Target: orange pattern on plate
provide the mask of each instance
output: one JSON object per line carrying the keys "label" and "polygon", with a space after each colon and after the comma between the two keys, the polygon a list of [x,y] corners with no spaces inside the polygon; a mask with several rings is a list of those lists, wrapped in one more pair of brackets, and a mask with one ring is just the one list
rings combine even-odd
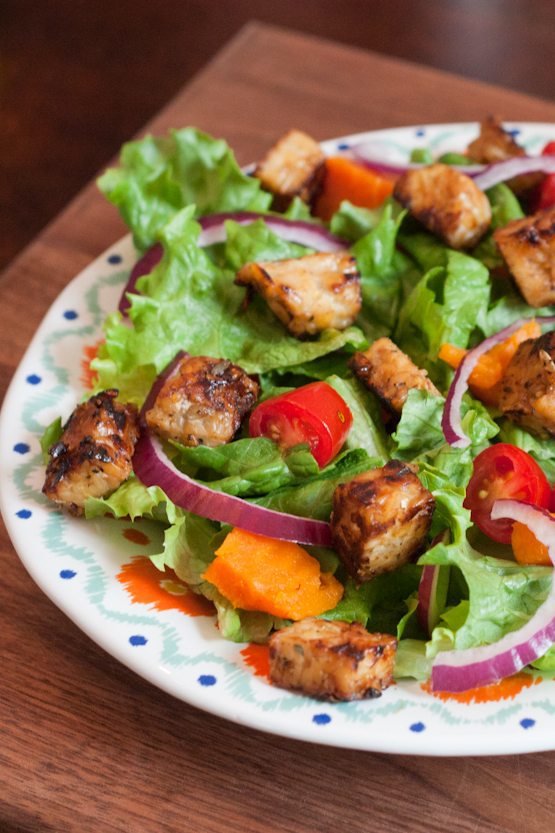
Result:
{"label": "orange pattern on plate", "polygon": [[267,645],[251,643],[239,652],[243,656],[246,665],[253,669],[255,676],[269,677],[269,649]]}
{"label": "orange pattern on plate", "polygon": [[120,572],[116,577],[124,586],[131,597],[133,602],[150,604],[158,611],[174,609],[191,616],[212,616],[215,612],[214,606],[205,598],[192,592],[187,585],[178,578],[173,571],[166,569],[163,573],[155,567],[147,556],[136,556],[128,563],[123,565]]}
{"label": "orange pattern on plate", "polygon": [[83,357],[81,361],[81,368],[82,374],[80,380],[86,390],[90,390],[96,385],[97,379],[97,373],[91,369],[91,363],[97,356],[100,345],[104,343],[104,340],[99,340],[95,345],[85,345],[83,348]]}
{"label": "orange pattern on plate", "polygon": [[124,538],[133,543],[139,545],[146,545],[150,543],[149,537],[143,532],[139,530],[131,528],[127,528],[122,533]]}
{"label": "orange pattern on plate", "polygon": [[526,673],[519,673],[495,683],[461,692],[457,692],[431,691],[430,682],[422,683],[421,688],[426,692],[443,701],[456,701],[462,703],[482,703],[513,699],[524,689],[538,684],[543,680],[540,676],[534,677]]}

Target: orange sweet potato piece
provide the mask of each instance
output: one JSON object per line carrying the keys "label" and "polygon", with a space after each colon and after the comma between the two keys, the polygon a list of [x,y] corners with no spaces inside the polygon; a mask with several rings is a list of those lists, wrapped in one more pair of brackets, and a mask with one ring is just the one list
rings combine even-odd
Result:
{"label": "orange sweet potato piece", "polygon": [[[480,358],[469,378],[469,385],[472,392],[477,398],[489,405],[498,405],[499,386],[506,370],[518,347],[522,342],[541,335],[541,327],[534,318],[522,325],[516,332],[499,344],[492,348]],[[443,343],[437,356],[455,369],[457,368],[468,351],[450,344]]]}
{"label": "orange sweet potato piece", "polygon": [[343,157],[328,157],[325,162],[325,173],[321,192],[315,202],[314,213],[324,221],[329,221],[333,215],[339,208],[342,201],[347,200],[355,205],[368,208],[379,207],[392,192],[394,183],[389,179],[350,159]]}
{"label": "orange sweet potato piece", "polygon": [[204,574],[205,579],[215,585],[224,596],[237,608],[261,611],[283,618],[297,620],[310,616],[316,616],[335,607],[343,595],[343,586],[329,573],[321,573],[319,562],[298,544],[270,538],[235,528],[229,533],[216,553],[216,557]]}

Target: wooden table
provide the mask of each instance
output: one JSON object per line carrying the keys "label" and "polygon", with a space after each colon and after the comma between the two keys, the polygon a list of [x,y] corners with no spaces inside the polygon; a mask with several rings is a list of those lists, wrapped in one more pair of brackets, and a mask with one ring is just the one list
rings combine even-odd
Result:
{"label": "wooden table", "polygon": [[[2,682],[0,701],[0,833],[98,833],[151,831],[337,833],[352,831],[516,832],[541,833],[553,830],[551,790],[555,775],[555,759],[550,753],[506,758],[440,759],[385,756],[321,747],[265,735],[207,715],[157,690],[100,650],[56,609],[29,579],[4,532],[1,540],[3,575],[0,591]],[[192,123],[230,141],[242,163],[257,157],[286,128],[296,125],[320,139],[367,129],[439,121],[475,120],[490,110],[506,118],[555,122],[555,104],[263,25],[249,25],[146,127],[155,132]],[[5,272],[1,284],[0,381],[3,393],[19,359],[48,306],[69,279],[124,232],[117,215],[90,184]]]}

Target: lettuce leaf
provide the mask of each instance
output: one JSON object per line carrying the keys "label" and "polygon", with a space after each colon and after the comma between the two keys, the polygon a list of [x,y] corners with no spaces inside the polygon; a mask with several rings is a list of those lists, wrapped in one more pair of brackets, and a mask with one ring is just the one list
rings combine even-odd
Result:
{"label": "lettuce leaf", "polygon": [[466,348],[476,327],[484,329],[490,294],[490,283],[489,272],[479,261],[460,252],[445,249],[446,265],[433,267],[425,274],[414,288],[401,309],[395,333],[395,340],[401,349],[410,355],[416,364],[427,369],[434,380],[440,384],[445,381],[449,372],[445,364],[436,361],[441,345],[446,342]]}
{"label": "lettuce leaf", "polygon": [[116,206],[133,234],[135,245],[143,251],[157,240],[160,230],[180,209],[194,202],[198,216],[217,212],[247,210],[264,212],[270,207],[271,195],[263,191],[258,179],[245,175],[239,167],[231,150],[223,140],[215,139],[192,127],[172,131],[165,137],[147,137],[123,145],[119,167],[108,169],[97,181],[98,186],[107,199]]}
{"label": "lettuce leaf", "polygon": [[466,486],[472,473],[472,462],[475,456],[489,444],[489,440],[498,434],[499,427],[482,404],[468,397],[463,398],[462,413],[462,427],[472,443],[466,449],[455,449],[447,443],[444,436],[441,423],[445,402],[444,398],[432,394],[426,391],[413,389],[409,393],[402,412],[401,418],[393,435],[393,455],[400,459],[426,463],[433,466],[448,476],[453,485]]}
{"label": "lettuce leaf", "polygon": [[242,497],[263,495],[287,485],[318,476],[321,472],[307,445],[298,446],[283,454],[278,445],[265,437],[258,438],[247,438],[213,448],[202,446],[191,448],[175,443],[178,452],[172,462],[182,471],[216,490]]}
{"label": "lettuce leaf", "polygon": [[[133,326],[129,327],[116,316],[109,318],[105,329],[106,341],[92,365],[98,374],[98,389],[117,387],[123,400],[141,404],[153,381],[181,348],[193,354],[227,358],[237,363],[249,373],[260,373],[311,361],[343,348],[351,351],[367,346],[366,338],[356,326],[342,331],[327,329],[314,339],[302,341],[290,336],[263,300],[255,296],[245,309],[245,290],[233,284],[234,272],[217,266],[196,244],[199,229],[190,207],[181,211],[164,227],[161,237],[164,247],[164,257],[152,273],[140,280],[139,289],[146,294],[134,296],[129,314]],[[261,251],[296,255],[300,247],[279,239],[261,220],[246,228],[229,225],[233,243],[255,256]],[[226,258],[233,259],[233,247],[230,241],[226,247]]]}
{"label": "lettuce leaf", "polygon": [[523,566],[507,559],[483,555],[472,546],[467,535],[471,527],[470,514],[462,505],[465,490],[452,488],[446,485],[436,487],[445,476],[423,466],[420,471],[420,476],[432,491],[436,500],[436,524],[440,522],[451,531],[451,543],[440,543],[426,552],[418,561],[418,565],[431,564],[451,565],[461,571],[468,589],[468,606],[460,607],[450,621],[445,619],[435,630],[428,648],[428,656],[450,647],[461,649],[492,643],[526,623],[547,596],[551,582],[551,568]]}

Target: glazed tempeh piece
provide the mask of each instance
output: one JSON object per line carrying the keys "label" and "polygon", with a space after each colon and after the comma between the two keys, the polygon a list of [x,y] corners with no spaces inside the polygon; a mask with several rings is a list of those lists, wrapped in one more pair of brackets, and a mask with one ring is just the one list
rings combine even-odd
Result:
{"label": "glazed tempeh piece", "polygon": [[275,632],[270,639],[270,679],[275,685],[321,699],[341,701],[357,700],[377,696],[391,684],[397,644],[395,637],[387,634],[368,633],[359,623],[352,624],[315,618],[308,618]]}
{"label": "glazed tempeh piece", "polygon": [[119,391],[110,389],[93,396],[86,402],[77,406],[66,423],[60,440],[49,449],[50,459],[47,469],[43,492],[47,497],[76,515],[82,514],[87,497],[103,497],[111,492],[127,479],[132,470],[131,460],[139,434],[137,409],[132,405],[123,405],[115,401]]}
{"label": "glazed tempeh piece", "polygon": [[363,384],[376,394],[383,404],[396,415],[400,415],[410,389],[422,389],[439,396],[439,392],[430,380],[425,370],[418,368],[407,355],[396,346],[389,338],[384,337],[377,340],[364,352],[356,352],[350,362],[350,367]]}
{"label": "glazed tempeh piece", "polygon": [[423,546],[430,528],[435,501],[431,493],[422,485],[415,472],[414,466],[392,459],[383,467],[364,472],[348,482],[336,487],[333,498],[333,510],[330,522],[334,546],[346,567],[356,580],[362,582],[367,581],[382,573],[392,571],[409,561]]}
{"label": "glazed tempeh piece", "polygon": [[529,305],[537,307],[555,304],[555,206],[521,219],[512,221],[502,228],[495,230],[493,237],[520,291]]}
{"label": "glazed tempeh piece", "polygon": [[361,308],[360,276],[354,258],[346,252],[332,252],[315,254],[293,259],[245,264],[238,272],[234,282],[239,285],[251,287],[260,293],[271,309],[292,335],[299,337],[314,335],[328,328],[344,329],[353,323]]}
{"label": "glazed tempeh piece", "polygon": [[530,339],[521,343],[506,370],[501,383],[500,408],[508,418],[542,438],[555,437],[555,331],[551,331],[535,339]]}
{"label": "glazed tempeh piece", "polygon": [[185,356],[164,384],[157,397],[153,406],[146,414],[147,426],[165,439],[172,439],[188,446],[206,445],[217,446],[231,441],[240,426],[243,419],[257,400],[260,386],[238,366],[227,360],[200,356]]}
{"label": "glazed tempeh piece", "polygon": [[[511,133],[503,128],[501,121],[490,114],[480,125],[480,135],[467,147],[467,154],[473,161],[484,164],[490,164],[516,157],[527,155],[525,149],[518,144]],[[542,174],[533,173],[515,177],[507,183],[514,190],[520,193],[532,187],[542,180]]]}
{"label": "glazed tempeh piece", "polygon": [[256,167],[254,174],[261,182],[264,188],[274,195],[273,208],[280,211],[285,210],[293,198],[297,196],[307,203],[311,202],[317,194],[322,184],[325,168],[325,157],[318,143],[305,133],[298,130],[290,130],[280,138]]}
{"label": "glazed tempeh piece", "polygon": [[487,197],[475,184],[471,178],[447,165],[438,163],[406,172],[396,182],[393,195],[418,220],[428,229],[453,248],[462,249],[474,246],[486,232],[491,221],[491,209]]}

